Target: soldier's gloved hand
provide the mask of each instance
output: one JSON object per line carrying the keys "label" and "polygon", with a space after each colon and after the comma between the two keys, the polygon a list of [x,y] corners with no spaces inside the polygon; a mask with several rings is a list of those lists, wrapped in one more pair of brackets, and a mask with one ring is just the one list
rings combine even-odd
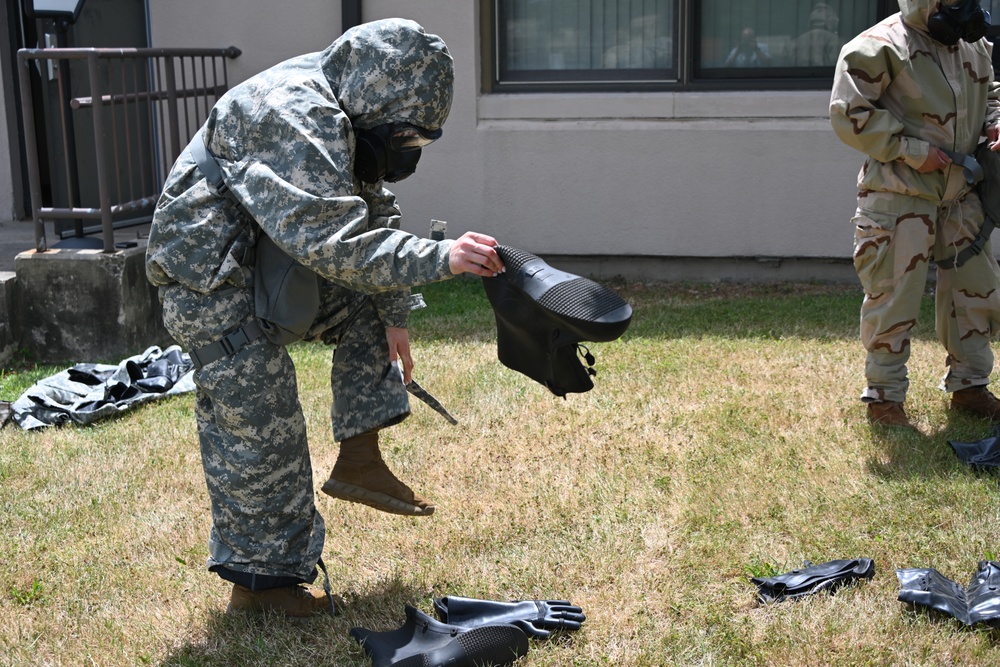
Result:
{"label": "soldier's gloved hand", "polygon": [[439,619],[446,624],[469,628],[499,624],[512,624],[518,627],[530,637],[541,639],[547,638],[553,631],[563,630],[572,631],[579,630],[586,618],[582,609],[565,600],[531,600],[506,602],[447,596],[433,601]]}

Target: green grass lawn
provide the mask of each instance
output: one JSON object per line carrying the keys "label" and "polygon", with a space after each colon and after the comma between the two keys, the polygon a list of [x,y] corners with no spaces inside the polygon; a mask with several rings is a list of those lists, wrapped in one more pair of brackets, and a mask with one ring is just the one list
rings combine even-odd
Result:
{"label": "green grass lawn", "polygon": [[[987,438],[990,424],[947,412],[947,396],[937,389],[945,355],[933,336],[933,303],[926,299],[910,362],[911,391],[906,405],[919,433],[870,428],[860,401],[864,355],[857,337],[860,289],[809,284],[744,287],[732,285],[614,285],[634,305],[634,321],[622,340],[589,346],[598,359],[594,390],[562,399],[497,362],[492,314],[478,280],[458,280],[422,289],[429,307],[414,314],[411,326],[417,379],[460,419],[456,427],[415,401],[411,419],[385,433],[383,454],[396,474],[439,506],[431,518],[398,517],[316,495],[328,527],[324,555],[335,591],[348,602],[342,615],[296,625],[275,617],[226,616],[229,586],[205,570],[209,515],[190,394],[156,402],[97,425],[22,432],[11,423],[0,432],[0,665],[369,665],[348,631],[356,625],[383,631],[402,625],[404,603],[432,613],[431,598],[451,594],[496,599],[566,598],[583,607],[588,618],[581,631],[534,643],[518,666],[805,665],[984,665],[1000,663],[1000,633],[900,604],[896,568],[931,567],[965,585],[980,561],[1000,554],[998,476],[971,470],[954,456],[947,441]],[[838,558],[874,558],[875,578],[838,592],[770,605],[758,604],[750,578]],[[317,493],[337,456],[329,421],[329,348],[299,343],[291,348],[309,431]],[[0,374],[0,400],[13,400],[36,379],[61,369],[24,366]]]}

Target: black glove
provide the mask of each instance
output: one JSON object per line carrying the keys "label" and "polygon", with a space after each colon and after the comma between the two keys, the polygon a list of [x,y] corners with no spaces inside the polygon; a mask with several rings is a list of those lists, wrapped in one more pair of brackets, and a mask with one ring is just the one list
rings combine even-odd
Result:
{"label": "black glove", "polygon": [[758,586],[758,597],[761,602],[775,602],[804,596],[824,590],[831,592],[840,586],[862,578],[869,579],[874,576],[874,565],[872,559],[870,558],[836,560],[817,565],[806,562],[805,568],[772,577],[762,578],[755,577],[750,580]]}
{"label": "black glove", "polygon": [[189,359],[185,359],[178,350],[172,350],[154,361],[143,364],[141,368],[141,377],[134,381],[146,393],[164,393],[170,390],[193,366]]}
{"label": "black glove", "polygon": [[96,364],[79,364],[67,370],[68,380],[89,386],[96,386],[104,383],[113,373],[113,369],[107,370],[97,370]]}
{"label": "black glove", "polygon": [[1000,427],[994,425],[988,438],[974,442],[948,441],[957,456],[963,461],[978,469],[994,468],[1000,466]]}
{"label": "black glove", "polygon": [[541,639],[547,638],[552,631],[563,630],[578,631],[586,618],[581,608],[565,600],[531,600],[506,602],[476,599],[453,596],[448,596],[433,600],[434,607],[440,620],[451,625],[470,628],[503,623],[515,625],[530,637]]}

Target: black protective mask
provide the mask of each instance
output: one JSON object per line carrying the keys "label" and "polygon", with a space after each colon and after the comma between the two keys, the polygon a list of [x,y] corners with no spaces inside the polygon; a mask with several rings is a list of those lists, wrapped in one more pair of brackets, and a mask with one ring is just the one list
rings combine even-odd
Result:
{"label": "black protective mask", "polygon": [[360,180],[366,183],[376,183],[380,181],[395,182],[401,181],[414,173],[422,153],[421,146],[430,143],[441,135],[441,130],[431,132],[406,124],[383,124],[370,129],[357,131],[356,150],[354,174]]}
{"label": "black protective mask", "polygon": [[977,0],[963,0],[957,4],[949,6],[941,5],[937,11],[928,18],[928,31],[931,37],[937,41],[948,46],[954,45],[961,39],[970,43],[977,41],[985,36],[989,22],[989,14],[982,9]]}

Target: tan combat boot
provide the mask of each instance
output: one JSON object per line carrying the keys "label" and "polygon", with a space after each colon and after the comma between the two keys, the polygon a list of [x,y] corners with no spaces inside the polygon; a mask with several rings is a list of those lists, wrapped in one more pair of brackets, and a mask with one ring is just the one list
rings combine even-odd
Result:
{"label": "tan combat boot", "polygon": [[321,589],[303,584],[255,591],[240,585],[234,584],[227,612],[262,612],[273,611],[278,612],[290,618],[304,618],[324,614],[337,614],[332,598]]}
{"label": "tan combat boot", "polygon": [[323,492],[335,498],[364,504],[385,512],[413,516],[429,516],[435,511],[435,505],[416,494],[390,471],[382,459],[378,444],[378,430],[345,439],[340,445],[340,452],[329,479],[322,487]]}
{"label": "tan combat boot", "polygon": [[980,417],[988,418],[993,421],[1000,421],[1000,401],[984,386],[978,386],[953,392],[950,405],[951,409]]}
{"label": "tan combat boot", "polygon": [[874,425],[914,429],[905,411],[901,402],[889,401],[881,401],[867,403],[867,413],[869,421]]}

